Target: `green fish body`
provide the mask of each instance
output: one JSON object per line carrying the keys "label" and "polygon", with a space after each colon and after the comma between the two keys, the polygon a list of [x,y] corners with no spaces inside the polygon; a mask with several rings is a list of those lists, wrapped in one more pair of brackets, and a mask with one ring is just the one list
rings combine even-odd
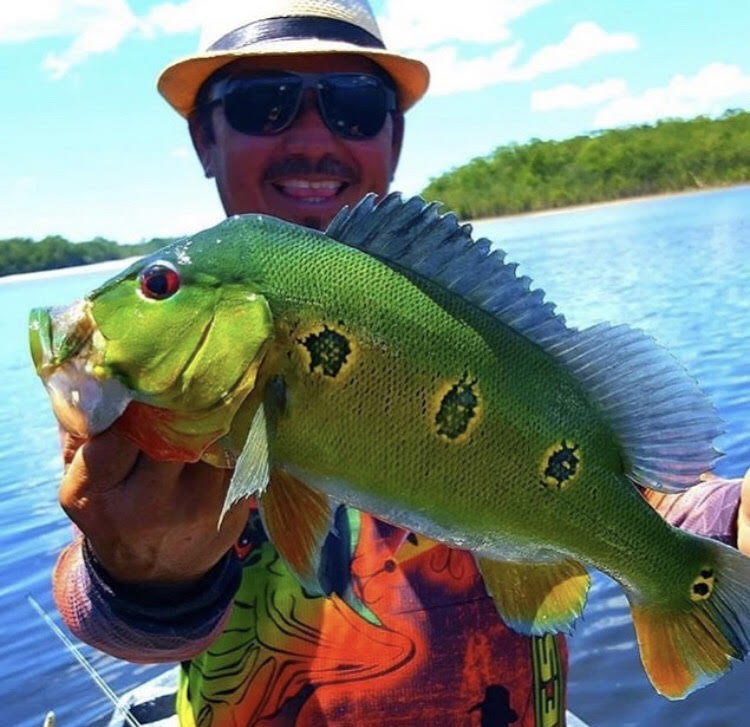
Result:
{"label": "green fish body", "polygon": [[339,502],[364,510],[386,521],[473,553],[503,620],[524,634],[568,630],[585,605],[589,565],[608,573],[623,586],[630,601],[644,665],[657,691],[676,699],[717,678],[750,649],[750,561],[728,547],[676,530],[654,513],[633,483],[675,493],[695,483],[717,456],[710,443],[720,430],[712,407],[675,361],[643,334],[621,325],[573,331],[485,239],[475,242],[451,215],[440,216],[435,206],[390,195],[376,207],[369,197],[351,211],[343,211],[324,234],[258,215],[238,216],[136,263],[67,312],[32,312],[32,354],[61,422],[85,437],[114,424],[153,457],[235,466],[226,506],[255,493],[269,537],[303,584],[316,590],[319,551]]}

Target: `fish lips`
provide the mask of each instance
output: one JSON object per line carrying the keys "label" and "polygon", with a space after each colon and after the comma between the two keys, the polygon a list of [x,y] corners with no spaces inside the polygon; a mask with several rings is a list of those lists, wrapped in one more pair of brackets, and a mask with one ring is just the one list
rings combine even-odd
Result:
{"label": "fish lips", "polygon": [[89,315],[86,302],[79,302],[65,308],[53,309],[36,309],[31,312],[29,326],[30,348],[35,367],[48,393],[56,417],[65,430],[78,437],[89,438],[109,428],[122,414],[132,399],[132,392],[116,378],[95,375],[92,362],[100,357],[100,343],[96,343],[95,326]]}

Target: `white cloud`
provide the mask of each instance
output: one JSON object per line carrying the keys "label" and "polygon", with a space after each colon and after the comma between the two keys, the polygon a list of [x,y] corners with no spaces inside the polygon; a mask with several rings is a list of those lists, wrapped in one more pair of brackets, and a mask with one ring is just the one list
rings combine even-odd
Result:
{"label": "white cloud", "polygon": [[185,146],[174,147],[170,152],[170,157],[177,159],[182,159],[190,157],[191,155],[189,148]]}
{"label": "white cloud", "polygon": [[28,0],[24,2],[5,2],[0,10],[0,43],[23,42],[46,37],[73,37],[72,44],[60,54],[48,54],[43,61],[42,66],[54,80],[60,78],[73,66],[93,54],[109,51],[117,47],[123,38],[138,28],[139,23],[126,0]]}
{"label": "white cloud", "polygon": [[[432,94],[444,94],[467,90],[477,90],[497,83],[526,81],[556,70],[573,67],[604,53],[635,49],[638,41],[631,34],[609,34],[593,22],[577,23],[559,44],[546,46],[535,53],[521,66],[515,65],[523,47],[521,40],[512,41],[509,24],[550,0],[467,0],[443,7],[436,13],[434,0],[386,0],[385,8],[378,20],[388,46],[421,57],[432,68]],[[226,28],[241,24],[245,15],[245,4],[236,0],[171,0],[157,4],[140,16],[135,14],[127,0],[27,0],[21,3],[6,2],[0,10],[0,42],[19,42],[41,37],[72,37],[70,45],[61,52],[48,54],[41,66],[54,79],[62,78],[70,69],[93,55],[116,49],[125,38],[136,33],[150,38],[181,33],[200,33],[199,49],[205,47],[224,33]],[[458,44],[470,44],[471,56],[465,58]]]}
{"label": "white cloud", "polygon": [[86,33],[90,27],[106,26],[111,38],[111,27],[117,25],[131,25],[135,18],[126,0],[27,0],[21,3],[11,2],[4,3],[0,9],[0,43],[23,42],[45,37],[62,37]]}
{"label": "white cloud", "polygon": [[92,55],[114,50],[126,36],[138,29],[139,23],[124,0],[113,0],[106,2],[96,2],[101,12],[88,20],[69,47],[60,54],[51,53],[44,58],[42,66],[49,74],[51,78],[56,80],[62,78],[70,68]]}
{"label": "white cloud", "polygon": [[[167,2],[155,6],[140,17],[135,14],[127,0],[27,0],[21,3],[5,2],[0,9],[0,43],[22,42],[47,37],[71,38],[70,44],[61,52],[48,54],[41,64],[52,79],[60,79],[73,67],[83,62],[92,55],[116,49],[125,38],[136,33],[148,37],[202,31],[203,37],[214,26],[226,28],[228,23],[242,12],[243,4],[232,0],[185,0],[177,3]],[[201,40],[205,46],[217,37]]]}
{"label": "white cloud", "polygon": [[638,95],[625,94],[615,99],[597,113],[594,123],[599,129],[627,124],[644,123],[667,117],[692,117],[702,114],[717,115],[732,105],[746,105],[750,100],[750,75],[746,74],[737,66],[715,62],[704,67],[691,77],[680,74],[674,76],[666,86],[649,89]]}
{"label": "white cloud", "polygon": [[521,42],[508,46],[502,47],[489,54],[468,59],[460,59],[457,47],[450,46],[424,51],[419,54],[419,58],[429,66],[431,75],[430,94],[434,96],[469,91],[475,91],[505,81],[511,81],[513,74],[512,67],[522,48]]}
{"label": "white cloud", "polygon": [[638,46],[638,39],[631,34],[619,33],[608,33],[595,23],[583,22],[575,25],[560,43],[542,47],[521,65],[515,65],[523,46],[521,41],[469,58],[461,58],[457,46],[449,45],[420,51],[415,54],[429,66],[431,71],[431,95],[442,95],[465,91],[475,91],[499,83],[525,82],[553,72],[578,66],[602,54],[635,50]]}
{"label": "white cloud", "polygon": [[458,3],[445,3],[437,4],[432,0],[387,0],[384,11],[377,20],[388,48],[419,50],[454,41],[466,43],[489,44],[507,40],[511,34],[507,27],[509,23],[550,0],[463,0]]}
{"label": "white cloud", "polygon": [[531,108],[535,111],[550,111],[560,109],[571,109],[597,105],[609,100],[624,96],[627,92],[627,83],[622,79],[610,79],[584,87],[568,84],[563,84],[550,89],[533,92],[531,96]]}
{"label": "white cloud", "polygon": [[526,64],[518,70],[517,80],[530,80],[543,74],[570,68],[577,66],[600,55],[608,53],[632,51],[637,49],[639,44],[636,36],[628,33],[609,33],[593,22],[578,22],[559,44],[546,46],[534,54]]}
{"label": "white cloud", "polygon": [[4,2],[0,8],[0,42],[5,43],[23,42],[37,38],[64,35],[77,32],[86,9],[78,3],[64,0],[26,0],[26,2]]}

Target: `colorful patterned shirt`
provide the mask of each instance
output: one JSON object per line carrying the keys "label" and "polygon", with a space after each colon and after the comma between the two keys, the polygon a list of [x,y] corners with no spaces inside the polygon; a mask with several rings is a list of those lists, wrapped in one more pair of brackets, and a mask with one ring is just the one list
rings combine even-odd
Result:
{"label": "colorful patterned shirt", "polygon": [[[127,585],[113,582],[96,562],[81,537],[62,554],[55,573],[55,598],[67,624],[80,638],[116,656],[134,661],[183,661],[177,705],[182,727],[369,725],[512,725],[516,727],[551,727],[564,725],[567,654],[563,637],[525,637],[504,626],[487,594],[470,553],[454,550],[343,507],[337,511],[335,529],[326,541],[319,578],[330,595],[323,597],[304,592],[266,538],[254,509],[238,546],[198,583],[183,588]],[[715,479],[680,496],[654,497],[669,520],[726,542],[731,542],[739,495],[738,484]]]}

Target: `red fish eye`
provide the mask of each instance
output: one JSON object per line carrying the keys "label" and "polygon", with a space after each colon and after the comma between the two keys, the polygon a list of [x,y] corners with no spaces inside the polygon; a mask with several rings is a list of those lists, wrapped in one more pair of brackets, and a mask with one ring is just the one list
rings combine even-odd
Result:
{"label": "red fish eye", "polygon": [[140,276],[140,288],[143,295],[148,298],[152,299],[161,300],[169,297],[176,293],[180,286],[180,277],[178,272],[171,266],[165,263],[155,263],[144,270]]}

